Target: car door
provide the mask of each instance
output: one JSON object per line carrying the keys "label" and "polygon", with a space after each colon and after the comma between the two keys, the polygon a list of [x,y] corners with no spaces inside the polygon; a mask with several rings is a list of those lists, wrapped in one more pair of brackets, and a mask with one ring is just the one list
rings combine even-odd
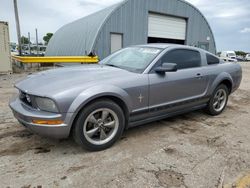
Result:
{"label": "car door", "polygon": [[[197,101],[205,95],[208,83],[208,79],[201,64],[202,64],[201,55],[199,51],[187,49],[174,49],[169,51],[159,60],[151,71],[149,75],[149,107],[150,111],[156,111],[164,109],[170,105],[173,104],[180,104],[179,107],[183,109],[183,102],[187,102]],[[156,73],[153,69],[157,67],[162,65],[162,63],[177,63],[177,72],[167,72],[163,74]],[[175,109],[176,107],[178,110],[178,105],[175,105]]]}

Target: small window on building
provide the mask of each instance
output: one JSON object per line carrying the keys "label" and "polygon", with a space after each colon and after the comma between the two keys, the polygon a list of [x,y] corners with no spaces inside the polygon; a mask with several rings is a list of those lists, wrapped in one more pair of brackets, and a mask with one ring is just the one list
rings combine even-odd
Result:
{"label": "small window on building", "polygon": [[112,33],[111,34],[111,49],[110,47],[111,53],[112,53],[122,48],[123,44],[122,45],[123,40],[123,38],[122,40],[123,36],[122,34]]}
{"label": "small window on building", "polygon": [[199,52],[198,51],[182,49],[177,49],[179,50],[175,50],[168,52],[167,53],[162,59],[162,63],[176,63],[177,65],[177,69],[184,69],[189,68],[200,67],[201,63],[201,57]]}
{"label": "small window on building", "polygon": [[198,47],[207,51],[209,50],[209,43],[207,42],[198,42]]}
{"label": "small window on building", "polygon": [[207,62],[208,66],[209,65],[219,64],[220,61],[219,58],[216,57],[212,55],[208,54],[206,54]]}

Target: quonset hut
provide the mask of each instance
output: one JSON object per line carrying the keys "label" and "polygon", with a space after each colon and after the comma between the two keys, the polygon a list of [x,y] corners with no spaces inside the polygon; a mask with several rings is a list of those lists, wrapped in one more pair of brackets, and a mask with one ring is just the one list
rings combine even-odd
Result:
{"label": "quonset hut", "polygon": [[207,20],[199,10],[188,2],[181,0],[126,0],[95,13],[77,20],[64,26],[57,31],[49,42],[46,52],[46,56],[63,56],[86,55],[92,52],[98,55],[101,60],[118,49],[132,45],[151,43],[171,43],[184,44],[199,47],[216,54],[216,46],[214,36]]}

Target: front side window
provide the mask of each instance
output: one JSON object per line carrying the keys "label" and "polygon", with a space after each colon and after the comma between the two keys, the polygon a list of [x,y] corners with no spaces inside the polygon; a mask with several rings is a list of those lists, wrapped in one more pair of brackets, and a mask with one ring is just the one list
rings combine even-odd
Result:
{"label": "front side window", "polygon": [[131,48],[126,48],[119,51],[106,58],[99,63],[101,64],[111,66],[123,69],[134,72],[141,73],[142,73],[153,60],[162,50],[162,49],[147,47],[129,47]]}
{"label": "front side window", "polygon": [[184,69],[189,68],[200,67],[201,63],[201,57],[199,52],[194,50],[179,49],[177,50],[173,50],[166,53],[163,57],[161,61],[161,63],[173,63],[177,64],[177,69]]}

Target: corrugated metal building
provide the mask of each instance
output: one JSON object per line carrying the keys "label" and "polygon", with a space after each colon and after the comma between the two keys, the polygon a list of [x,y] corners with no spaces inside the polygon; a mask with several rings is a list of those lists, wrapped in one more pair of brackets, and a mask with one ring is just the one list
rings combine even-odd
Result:
{"label": "corrugated metal building", "polygon": [[120,48],[138,44],[153,43],[174,43],[183,44],[200,47],[216,54],[216,47],[213,33],[206,19],[198,9],[186,1],[180,0],[126,0],[122,2],[80,19],[66,25],[59,29],[54,35],[50,41],[46,53],[47,56],[56,55],[56,56],[67,55],[85,55],[91,52],[95,52],[101,59]]}

